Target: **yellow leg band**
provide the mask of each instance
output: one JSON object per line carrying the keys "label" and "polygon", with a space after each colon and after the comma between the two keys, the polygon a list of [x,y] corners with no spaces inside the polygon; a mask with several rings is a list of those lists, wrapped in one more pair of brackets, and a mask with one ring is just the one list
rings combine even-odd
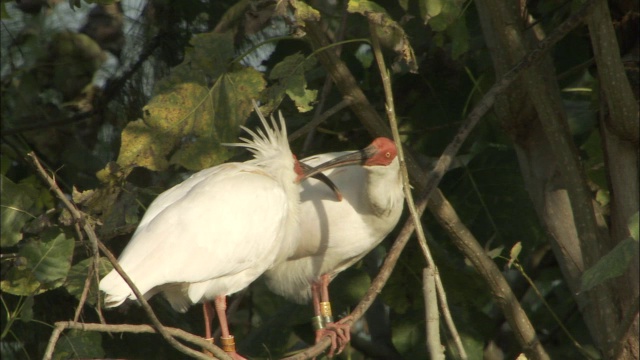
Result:
{"label": "yellow leg band", "polygon": [[321,316],[325,317],[328,316],[332,316],[332,313],[331,306],[330,302],[320,302],[320,312]]}
{"label": "yellow leg band", "polygon": [[229,337],[222,337],[220,338],[221,344],[221,348],[226,352],[234,352],[236,351],[235,347],[235,343],[234,336],[230,335]]}

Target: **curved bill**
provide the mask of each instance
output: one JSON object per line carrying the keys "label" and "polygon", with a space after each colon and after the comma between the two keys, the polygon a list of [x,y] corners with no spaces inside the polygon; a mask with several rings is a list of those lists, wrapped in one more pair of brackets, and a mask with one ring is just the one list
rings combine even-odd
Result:
{"label": "curved bill", "polygon": [[[343,197],[338,187],[325,175],[321,172],[315,172],[315,168],[312,167],[302,162],[299,162],[304,174],[303,173],[302,179],[310,177],[314,178],[322,182],[330,188],[335,194],[338,201],[342,201]],[[314,171],[314,174],[310,175],[306,173]],[[323,169],[326,170],[328,169]]]}
{"label": "curved bill", "polygon": [[367,147],[328,161],[317,166],[307,171],[307,169],[303,169],[304,173],[303,178],[309,177],[313,177],[322,172],[333,168],[354,165],[366,165],[367,161],[374,155],[378,153],[378,149],[371,145]]}

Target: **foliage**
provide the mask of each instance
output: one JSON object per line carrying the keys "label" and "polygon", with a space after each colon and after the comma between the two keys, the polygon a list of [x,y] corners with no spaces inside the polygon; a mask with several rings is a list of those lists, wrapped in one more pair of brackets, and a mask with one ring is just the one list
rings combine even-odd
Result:
{"label": "foliage", "polygon": [[[343,93],[322,90],[328,72],[317,60],[318,51],[337,51],[375,109],[384,114],[384,95],[378,69],[372,65],[367,40],[373,30],[380,36],[392,71],[393,90],[404,144],[414,152],[425,169],[449,144],[461,121],[496,80],[491,61],[492,50],[482,32],[480,18],[473,2],[455,0],[341,1],[336,5],[301,2],[195,1],[146,3],[146,17],[125,15],[110,1],[72,2],[62,4],[85,12],[97,2],[116,20],[138,30],[123,35],[127,44],[119,56],[107,53],[100,39],[74,29],[52,26],[49,14],[60,11],[57,4],[50,12],[38,9],[35,16],[19,3],[2,3],[2,106],[1,202],[2,332],[0,346],[2,358],[42,358],[54,322],[72,319],[80,300],[84,299],[82,321],[99,322],[97,278],[111,270],[111,263],[102,256],[95,265],[88,240],[70,214],[52,195],[24,155],[35,150],[66,194],[81,210],[107,246],[118,253],[126,244],[145,208],[157,195],[198,170],[249,156],[232,152],[222,144],[237,141],[242,124],[253,129],[252,100],[257,98],[266,112],[281,109],[291,132],[310,121],[321,106],[323,112],[343,99]],[[550,354],[568,358],[576,355],[575,346],[560,332],[556,318],[568,319],[564,325],[585,348],[596,349],[561,265],[551,252],[551,238],[533,204],[516,139],[494,113],[489,113],[468,139],[440,186],[460,217],[508,279]],[[433,215],[422,217],[457,326],[470,359],[491,358],[496,350],[513,359],[522,352],[482,277],[451,243]],[[590,65],[591,41],[583,26],[571,33],[553,50],[552,56],[572,137],[594,197],[610,224],[612,193],[597,110],[600,106],[598,74]],[[358,336],[408,359],[426,357],[424,307],[421,274],[426,262],[416,242],[409,243],[380,296],[383,316],[371,316],[354,326]],[[295,305],[269,292],[261,280],[234,297],[240,307],[230,317],[241,353],[257,358],[277,358],[313,343],[310,306]],[[83,357],[178,358],[182,355],[153,335],[126,334],[119,336],[75,330],[65,332],[56,345],[54,359]],[[347,109],[328,119],[309,138],[291,143],[295,153],[317,153],[358,148],[371,140],[355,114]],[[629,271],[638,252],[638,213],[628,221],[628,234],[581,275],[582,291],[611,284]],[[335,313],[343,316],[355,307],[370,285],[392,241],[385,241],[362,261],[337,277],[331,284]],[[150,301],[162,323],[197,334],[204,332],[199,306],[184,314],[177,314],[158,296]],[[568,16],[570,10],[550,0],[528,3],[528,13],[549,33]],[[322,21],[337,42],[343,37],[346,42],[315,50],[305,34],[305,22]],[[108,323],[149,323],[139,306],[103,313]],[[265,55],[262,72],[244,64],[240,54],[270,42],[275,52]],[[354,342],[340,358],[372,358],[366,346]],[[119,64],[105,87],[96,80],[113,58]],[[510,267],[516,261],[545,298],[540,299],[521,275]],[[442,343],[453,358],[453,339],[445,335]],[[285,29],[285,33],[266,36],[263,29]],[[621,39],[631,36],[623,25],[618,29]],[[125,12],[133,2],[122,1]]]}

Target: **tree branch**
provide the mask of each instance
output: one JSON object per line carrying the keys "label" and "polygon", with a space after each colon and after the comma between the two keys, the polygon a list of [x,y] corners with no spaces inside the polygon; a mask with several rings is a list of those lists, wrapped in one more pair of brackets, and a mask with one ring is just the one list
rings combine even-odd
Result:
{"label": "tree branch", "polygon": [[[55,323],[55,327],[46,349],[44,359],[49,359],[52,357],[55,345],[61,333],[66,329],[72,329],[76,330],[100,332],[119,333],[158,333],[157,329],[149,325],[113,324],[80,323],[73,321],[62,321]],[[205,339],[198,336],[177,328],[165,327],[166,332],[173,336],[201,347],[213,353],[216,349],[223,354],[226,354]],[[209,360],[212,358],[204,357]]]}

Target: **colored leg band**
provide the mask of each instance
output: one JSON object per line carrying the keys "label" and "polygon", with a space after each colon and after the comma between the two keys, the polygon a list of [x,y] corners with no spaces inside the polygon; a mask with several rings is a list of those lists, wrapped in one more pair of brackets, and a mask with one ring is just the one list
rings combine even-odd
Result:
{"label": "colored leg band", "polygon": [[330,302],[320,302],[320,314],[324,317],[328,316],[332,316],[332,313],[331,306]]}
{"label": "colored leg band", "polygon": [[220,338],[221,344],[221,348],[226,352],[234,352],[236,351],[235,346],[235,342],[234,338],[231,334],[229,337],[222,337]]}
{"label": "colored leg band", "polygon": [[312,325],[314,330],[320,330],[324,328],[325,326],[324,327],[323,317],[319,316],[315,316],[311,318]]}

